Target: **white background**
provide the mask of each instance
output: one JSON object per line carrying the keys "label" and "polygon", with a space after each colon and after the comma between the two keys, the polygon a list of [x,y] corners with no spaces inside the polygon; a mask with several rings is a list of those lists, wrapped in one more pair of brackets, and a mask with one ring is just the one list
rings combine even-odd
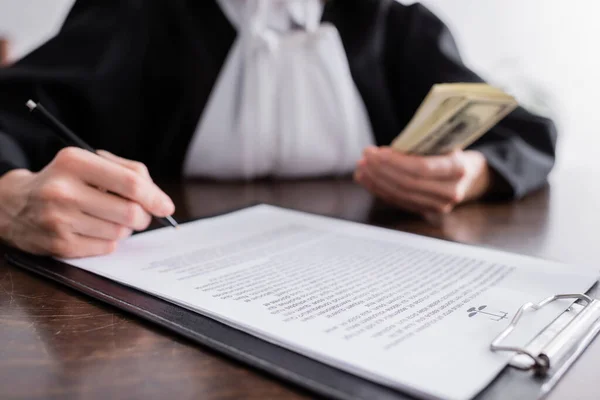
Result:
{"label": "white background", "polygon": [[[559,153],[556,168],[563,171],[579,165],[597,169],[596,152],[600,144],[600,112],[597,108],[600,89],[600,54],[598,50],[600,2],[588,0],[423,0],[426,4],[450,26],[468,65],[491,82],[501,86],[518,96],[522,103],[537,110],[548,110],[559,126]],[[0,0],[0,33],[9,36],[12,42],[11,57],[17,59],[39,45],[57,30],[73,0]]]}

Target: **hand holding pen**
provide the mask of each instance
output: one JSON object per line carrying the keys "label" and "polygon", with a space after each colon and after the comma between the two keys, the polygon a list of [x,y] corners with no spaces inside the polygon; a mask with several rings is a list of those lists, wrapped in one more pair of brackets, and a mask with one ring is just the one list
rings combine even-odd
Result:
{"label": "hand holding pen", "polygon": [[64,258],[76,258],[110,253],[116,248],[118,241],[127,237],[134,231],[140,231],[148,228],[152,215],[168,226],[178,226],[170,216],[174,211],[173,201],[152,181],[144,164],[121,158],[106,152],[95,151],[51,116],[38,104],[28,101],[28,106],[43,122],[47,124],[67,143],[73,145],[60,151],[54,159],[42,170],[34,173],[26,170],[13,170],[1,178],[9,193],[6,199],[1,199],[0,211],[10,217],[1,219],[12,222],[0,228],[8,231],[5,237],[22,249],[36,254],[57,256]]}

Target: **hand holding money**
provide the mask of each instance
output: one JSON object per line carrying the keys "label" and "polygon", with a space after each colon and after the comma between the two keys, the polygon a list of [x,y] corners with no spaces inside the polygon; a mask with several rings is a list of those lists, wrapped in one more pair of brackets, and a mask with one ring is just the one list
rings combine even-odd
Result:
{"label": "hand holding money", "polygon": [[432,156],[406,155],[387,147],[382,148],[372,147],[365,150],[363,158],[359,161],[354,179],[377,197],[399,208],[422,215],[448,213],[458,204],[481,197],[490,187],[490,172],[484,156],[479,152],[458,150],[449,154]]}
{"label": "hand holding money", "polygon": [[435,85],[425,99],[410,122],[388,148],[368,148],[359,162],[354,178],[376,196],[403,209],[421,214],[450,212],[458,204],[479,198],[487,192],[490,186],[491,173],[484,156],[476,151],[462,151],[483,135],[517,106],[516,100],[500,90],[486,84],[464,83]]}

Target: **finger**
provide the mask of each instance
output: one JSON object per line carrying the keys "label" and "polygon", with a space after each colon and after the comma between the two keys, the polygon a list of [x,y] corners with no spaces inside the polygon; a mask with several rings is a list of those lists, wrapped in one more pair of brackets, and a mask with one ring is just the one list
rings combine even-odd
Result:
{"label": "finger", "polygon": [[102,239],[112,241],[116,241],[124,239],[128,237],[132,234],[132,230],[128,227],[97,218],[83,213],[80,213],[74,220],[72,223],[73,232],[85,237],[91,238]]}
{"label": "finger", "polygon": [[39,250],[35,251],[38,254],[52,255],[57,257],[70,259],[75,258],[98,256],[111,253],[117,248],[117,241],[112,241],[82,236],[73,233],[73,234],[63,237],[47,235],[42,235],[38,237],[36,246]]}
{"label": "finger", "polygon": [[124,167],[134,171],[152,181],[148,168],[143,163],[123,158],[115,155],[107,151],[102,150],[98,150],[97,153],[101,156]]}
{"label": "finger", "polygon": [[462,156],[462,152],[454,152],[448,155],[432,156],[420,156],[403,154],[390,148],[380,148],[378,149],[368,149],[365,153],[365,157],[368,162],[377,159],[386,164],[410,174],[417,178],[436,179],[459,179],[465,175],[465,164]]}
{"label": "finger", "polygon": [[416,192],[405,189],[396,185],[385,176],[378,173],[370,169],[366,168],[360,171],[364,174],[364,179],[368,181],[368,184],[377,195],[390,202],[396,205],[419,213],[428,212],[433,212],[444,213],[449,212],[452,208],[452,204],[433,196],[429,196]]}
{"label": "finger", "polygon": [[355,179],[362,185],[372,194],[383,201],[392,205],[413,213],[418,214],[420,213],[420,208],[416,205],[408,203],[399,204],[396,200],[386,192],[380,190],[369,175],[364,171],[360,170],[355,173]]}
{"label": "finger", "polygon": [[465,196],[465,191],[460,179],[447,179],[443,180],[437,179],[418,178],[411,174],[407,173],[403,170],[398,169],[391,165],[382,161],[380,157],[375,157],[365,164],[365,168],[372,170],[374,174],[383,177],[405,191],[416,192],[429,196],[437,197],[441,201],[455,203],[459,203],[463,201]]}
{"label": "finger", "polygon": [[170,198],[152,182],[133,171],[97,155],[80,149],[68,148],[60,152],[54,162],[57,167],[77,176],[85,182],[93,186],[102,188],[138,203],[151,214],[162,217],[170,215],[174,212],[174,206]]}
{"label": "finger", "polygon": [[138,204],[129,200],[107,193],[101,191],[84,184],[82,184],[78,189],[79,204],[77,205],[82,212],[96,218],[134,230],[139,231],[146,229],[149,225],[151,221],[151,215]]}
{"label": "finger", "polygon": [[116,250],[118,243],[114,241],[86,237],[78,235],[74,235],[63,254],[62,257],[71,259],[76,258],[90,257],[110,254]]}

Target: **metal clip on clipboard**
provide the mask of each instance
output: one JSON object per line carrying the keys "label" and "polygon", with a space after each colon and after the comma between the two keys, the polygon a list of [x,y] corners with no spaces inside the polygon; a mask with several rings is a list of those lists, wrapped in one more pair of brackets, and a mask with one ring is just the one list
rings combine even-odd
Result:
{"label": "metal clip on clipboard", "polygon": [[[551,375],[553,380],[558,380],[583,352],[600,331],[600,302],[584,294],[563,294],[550,297],[536,304],[532,303],[527,303],[518,310],[508,327],[493,340],[490,347],[492,351],[512,352],[517,353],[509,363],[512,367],[526,371],[532,371],[538,376],[546,378]],[[501,345],[513,331],[525,312],[538,310],[550,303],[562,299],[570,299],[577,300],[586,304],[573,303],[570,308],[549,325],[544,331],[524,347]]]}

